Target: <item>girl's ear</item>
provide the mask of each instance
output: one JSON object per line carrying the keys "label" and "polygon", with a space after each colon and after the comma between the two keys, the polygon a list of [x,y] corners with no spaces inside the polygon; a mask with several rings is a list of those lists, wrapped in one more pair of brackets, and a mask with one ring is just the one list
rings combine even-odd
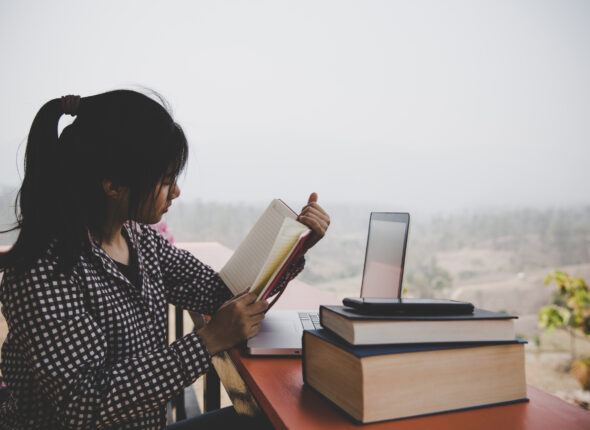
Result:
{"label": "girl's ear", "polygon": [[106,196],[115,200],[121,200],[127,197],[128,193],[128,188],[120,185],[112,181],[107,179],[102,179],[102,186]]}

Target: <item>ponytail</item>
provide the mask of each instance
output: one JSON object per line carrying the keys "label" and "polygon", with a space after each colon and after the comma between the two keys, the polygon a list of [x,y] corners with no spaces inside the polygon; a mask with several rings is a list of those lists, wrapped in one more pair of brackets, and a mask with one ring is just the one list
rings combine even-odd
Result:
{"label": "ponytail", "polygon": [[56,202],[54,195],[60,184],[60,170],[57,165],[59,161],[58,130],[58,122],[63,112],[60,99],[54,99],[44,104],[35,117],[28,136],[25,157],[25,175],[16,199],[20,204],[20,214],[17,213],[17,225],[8,231],[20,229],[21,233],[13,246],[6,254],[0,255],[0,270],[13,266],[20,267],[33,260],[40,255],[43,250],[47,249],[52,232],[53,212],[47,208],[54,208]]}
{"label": "ponytail", "polygon": [[[58,258],[59,270],[68,272],[88,242],[88,233],[97,234],[99,239],[106,215],[106,200],[101,181],[108,179],[130,189],[129,206],[129,219],[138,214],[140,203],[153,194],[156,185],[161,178],[171,174],[176,177],[184,167],[188,154],[188,147],[183,131],[162,104],[143,94],[127,90],[118,90],[81,99],[67,97],[49,101],[41,108],[34,119],[29,133],[25,155],[25,172],[22,184],[16,199],[16,207],[20,209],[15,227],[0,233],[16,230],[20,230],[17,240],[8,252],[0,255],[0,272],[12,266],[22,271],[32,266],[50,247]],[[63,113],[77,114],[75,121],[66,127],[58,138],[58,122]]]}

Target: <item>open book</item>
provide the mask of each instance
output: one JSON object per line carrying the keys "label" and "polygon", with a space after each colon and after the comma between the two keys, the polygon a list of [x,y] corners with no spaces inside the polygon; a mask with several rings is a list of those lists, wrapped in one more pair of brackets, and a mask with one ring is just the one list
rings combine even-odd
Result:
{"label": "open book", "polygon": [[302,248],[311,231],[307,226],[297,221],[297,214],[283,202],[276,198],[270,204],[232,256],[218,274],[235,296],[248,289],[257,294],[257,300],[266,299],[290,264],[301,255]]}

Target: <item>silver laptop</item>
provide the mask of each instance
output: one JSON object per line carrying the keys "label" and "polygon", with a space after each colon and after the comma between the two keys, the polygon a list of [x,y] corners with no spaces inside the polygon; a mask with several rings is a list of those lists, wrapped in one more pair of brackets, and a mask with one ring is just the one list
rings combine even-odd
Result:
{"label": "silver laptop", "polygon": [[[365,297],[400,298],[401,294],[406,248],[410,218],[408,213],[395,213],[371,212],[360,296]],[[302,334],[304,329],[321,329],[318,310],[274,310],[270,309],[261,323],[259,333],[247,342],[246,352],[251,355],[278,355],[297,356],[302,354]]]}

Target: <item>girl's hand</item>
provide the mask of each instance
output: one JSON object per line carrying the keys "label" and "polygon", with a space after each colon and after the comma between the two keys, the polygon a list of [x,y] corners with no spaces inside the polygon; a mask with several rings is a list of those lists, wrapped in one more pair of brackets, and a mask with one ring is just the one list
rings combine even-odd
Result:
{"label": "girl's hand", "polygon": [[330,217],[317,202],[318,198],[317,193],[313,192],[309,197],[307,205],[304,206],[297,220],[308,226],[312,231],[310,236],[305,243],[304,248],[304,253],[316,244],[319,240],[323,238],[327,230],[330,223]]}
{"label": "girl's hand", "polygon": [[211,356],[225,350],[229,349],[246,340],[256,335],[260,327],[259,324],[264,318],[264,314],[268,307],[268,302],[264,301],[255,302],[257,295],[254,293],[242,293],[223,304],[212,317],[210,322],[203,328],[197,332],[205,344]]}

